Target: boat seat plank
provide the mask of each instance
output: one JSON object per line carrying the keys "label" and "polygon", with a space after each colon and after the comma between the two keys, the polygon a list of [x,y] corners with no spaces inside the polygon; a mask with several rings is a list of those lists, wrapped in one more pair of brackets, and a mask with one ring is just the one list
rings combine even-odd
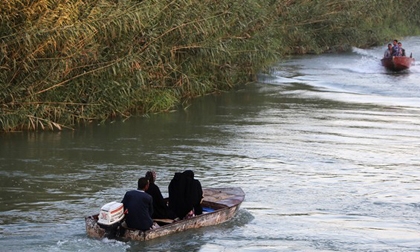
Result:
{"label": "boat seat plank", "polygon": [[174,222],[174,220],[172,219],[153,219],[153,221],[157,222],[168,223],[169,224]]}

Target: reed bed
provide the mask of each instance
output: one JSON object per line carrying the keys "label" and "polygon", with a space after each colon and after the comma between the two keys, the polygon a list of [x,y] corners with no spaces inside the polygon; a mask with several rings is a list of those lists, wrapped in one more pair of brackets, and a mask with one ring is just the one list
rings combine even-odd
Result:
{"label": "reed bed", "polygon": [[[301,53],[321,53],[327,50],[349,46],[368,46],[377,45],[398,36],[420,34],[419,1],[399,0],[367,1],[357,0],[285,0],[244,0],[240,1],[224,0],[66,0],[11,0],[0,4],[0,111],[0,131],[7,132],[22,130],[60,130],[95,121],[104,122],[109,119],[127,118],[133,115],[170,111],[176,106],[198,96],[232,89],[241,84],[255,80],[256,74],[288,54]],[[388,6],[397,6],[405,10],[403,15]]]}

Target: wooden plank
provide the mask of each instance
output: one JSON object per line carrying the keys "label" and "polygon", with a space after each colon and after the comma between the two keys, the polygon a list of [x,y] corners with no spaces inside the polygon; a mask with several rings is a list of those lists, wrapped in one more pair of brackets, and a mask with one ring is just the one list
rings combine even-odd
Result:
{"label": "wooden plank", "polygon": [[169,223],[167,224],[172,223],[175,221],[172,219],[154,219],[152,220],[156,222]]}

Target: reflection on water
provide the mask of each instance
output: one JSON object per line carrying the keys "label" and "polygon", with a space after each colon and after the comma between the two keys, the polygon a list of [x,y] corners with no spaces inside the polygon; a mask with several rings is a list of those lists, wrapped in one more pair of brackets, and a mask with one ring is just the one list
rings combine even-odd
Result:
{"label": "reflection on water", "polygon": [[[419,72],[418,65],[403,74],[393,74],[385,71],[378,62],[383,50],[379,48],[365,50],[355,48],[354,52],[338,55],[304,56],[279,63],[271,76],[261,76],[260,83],[244,86],[241,90],[217,96],[207,96],[196,100],[187,110],[101,125],[93,125],[73,131],[33,133],[18,133],[0,136],[0,224],[0,246],[6,251],[166,251],[417,251],[419,246],[420,195],[419,190],[420,176],[418,150],[420,146]],[[204,187],[241,186],[247,195],[239,213],[232,221],[219,226],[189,231],[143,243],[88,239],[85,234],[83,216],[97,212],[106,202],[121,199],[125,191],[136,187],[136,179],[150,169],[156,170],[158,183],[164,195],[174,172],[192,168]],[[410,38],[403,43],[416,55],[420,55],[419,38]]]}

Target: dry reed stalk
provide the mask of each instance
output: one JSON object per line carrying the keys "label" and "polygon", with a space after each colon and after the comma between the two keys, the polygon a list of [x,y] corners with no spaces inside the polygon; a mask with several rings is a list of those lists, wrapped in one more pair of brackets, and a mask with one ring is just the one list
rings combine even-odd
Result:
{"label": "dry reed stalk", "polygon": [[[52,123],[69,126],[94,120],[103,121],[111,117],[129,117],[132,111],[147,113],[170,110],[175,105],[193,97],[232,88],[240,83],[255,79],[255,74],[295,48],[300,48],[304,52],[321,52],[328,46],[359,42],[372,44],[382,40],[390,30],[382,29],[377,24],[391,27],[400,23],[389,23],[396,17],[386,6],[392,1],[325,0],[321,1],[303,0],[270,1],[262,0],[231,1],[227,0],[205,0],[201,2],[190,0],[159,1],[67,0],[16,0],[0,5],[0,70],[1,87],[0,92],[0,129],[59,129]],[[395,0],[401,5],[417,8],[420,4],[407,0]],[[406,12],[416,20],[419,14],[410,9]]]}

